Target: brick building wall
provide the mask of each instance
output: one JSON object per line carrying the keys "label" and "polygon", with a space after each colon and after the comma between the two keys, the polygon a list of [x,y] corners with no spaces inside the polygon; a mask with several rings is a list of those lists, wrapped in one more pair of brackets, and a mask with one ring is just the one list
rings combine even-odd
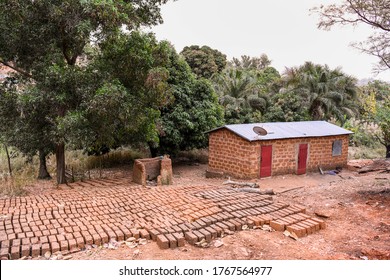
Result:
{"label": "brick building wall", "polygon": [[[318,171],[318,167],[325,169],[332,169],[339,166],[343,167],[347,164],[349,135],[345,135],[307,138],[297,138],[250,142],[244,139],[227,129],[224,128],[211,132],[209,136],[209,167],[211,170],[222,171],[229,175],[239,178],[259,178],[260,174],[261,148],[262,145],[272,145],[272,175],[289,174],[295,174],[297,169],[298,151],[300,144],[308,144],[307,168],[307,172]],[[341,140],[342,146],[341,155],[336,156],[332,156],[333,144],[335,140]]]}

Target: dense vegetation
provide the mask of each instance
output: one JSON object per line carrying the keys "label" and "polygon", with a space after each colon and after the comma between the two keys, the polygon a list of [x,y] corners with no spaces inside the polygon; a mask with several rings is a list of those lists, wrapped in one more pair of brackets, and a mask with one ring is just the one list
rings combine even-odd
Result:
{"label": "dense vegetation", "polygon": [[[386,157],[390,157],[390,85],[382,81],[372,81],[364,85],[358,85],[358,81],[341,70],[309,62],[288,68],[282,74],[277,71],[266,54],[256,57],[244,56],[228,61],[226,55],[208,46],[187,46],[179,54],[169,42],[156,40],[153,34],[140,32],[138,27],[152,25],[161,21],[160,8],[168,0],[138,1],[46,1],[0,0],[0,63],[16,71],[0,85],[0,142],[9,161],[13,153],[21,153],[29,159],[39,155],[39,179],[51,178],[46,166],[47,155],[56,155],[56,174],[58,183],[65,183],[65,151],[80,149],[89,155],[99,156],[125,145],[148,147],[153,155],[168,153],[174,155],[179,151],[205,147],[207,143],[206,131],[226,123],[320,120],[331,121],[354,131],[350,144],[376,147],[381,144],[386,147]],[[354,4],[363,1],[347,1],[344,5],[318,9],[324,15],[320,27],[329,27],[339,22],[343,12],[350,15],[354,13]],[[357,19],[381,29],[384,35],[377,39],[378,44],[388,44],[388,19],[380,26],[369,20]],[[388,54],[381,54],[380,68],[388,66]],[[381,1],[370,1],[373,5],[379,10]],[[365,47],[368,53],[373,48],[372,44]],[[384,21],[389,13],[380,13]],[[361,9],[370,9],[362,4]]]}

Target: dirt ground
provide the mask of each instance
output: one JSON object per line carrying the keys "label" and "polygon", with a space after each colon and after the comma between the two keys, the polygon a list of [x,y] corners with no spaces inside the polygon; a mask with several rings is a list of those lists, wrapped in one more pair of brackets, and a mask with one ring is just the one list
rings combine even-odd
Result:
{"label": "dirt ground", "polygon": [[[284,201],[301,205],[306,207],[307,214],[321,218],[326,221],[327,228],[303,238],[296,240],[285,236],[280,232],[271,232],[258,229],[253,229],[236,232],[219,239],[220,247],[216,247],[216,240],[212,241],[206,249],[187,244],[181,248],[162,250],[158,248],[157,243],[152,241],[134,248],[129,248],[124,244],[116,249],[102,247],[91,247],[67,257],[73,259],[85,259],[94,260],[103,259],[174,260],[211,260],[253,260],[257,259],[280,260],[302,259],[306,260],[351,259],[390,259],[390,173],[373,172],[359,175],[356,171],[344,170],[339,175],[332,175],[311,174],[302,176],[291,175],[275,177],[252,181],[259,183],[261,189],[273,189],[277,194],[272,197],[276,201]],[[205,179],[206,165],[181,164],[174,166],[174,185],[202,185],[219,186],[227,179]],[[131,171],[129,167],[110,171],[110,176],[127,176]],[[35,192],[40,191],[34,188]]]}

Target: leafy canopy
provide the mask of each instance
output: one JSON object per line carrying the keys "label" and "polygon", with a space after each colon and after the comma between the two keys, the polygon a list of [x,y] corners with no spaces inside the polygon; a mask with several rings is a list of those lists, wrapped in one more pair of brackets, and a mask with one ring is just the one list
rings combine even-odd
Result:
{"label": "leafy canopy", "polygon": [[[65,164],[64,145],[74,143],[85,147],[94,144],[98,148],[104,144],[113,145],[118,141],[116,134],[120,138],[125,129],[118,133],[119,122],[112,115],[120,115],[119,120],[131,120],[134,127],[131,131],[151,131],[152,121],[156,118],[155,103],[145,109],[148,100],[152,100],[156,92],[162,90],[159,81],[164,79],[163,74],[157,70],[141,73],[134,83],[143,83],[141,92],[120,80],[121,78],[107,73],[97,62],[102,60],[105,54],[98,51],[95,56],[89,57],[91,48],[104,49],[108,47],[116,49],[116,43],[121,44],[123,29],[131,31],[145,25],[151,25],[161,22],[160,6],[168,0],[135,0],[131,1],[83,0],[0,0],[0,62],[14,69],[24,78],[20,80],[22,95],[27,99],[32,98],[32,93],[40,98],[45,106],[50,107],[50,111],[42,110],[39,117],[47,120],[51,124],[50,141],[56,144],[57,168],[57,183],[65,183]],[[82,127],[86,128],[76,137],[73,132]],[[146,118],[137,113],[144,110]],[[26,91],[31,87],[35,89],[31,91]],[[97,118],[90,118],[93,114]],[[39,133],[44,133],[43,128]]]}
{"label": "leafy canopy", "polygon": [[219,73],[224,69],[227,63],[226,55],[215,49],[205,46],[201,47],[195,45],[185,47],[180,54],[182,55],[193,71],[198,77],[202,77],[207,79],[211,78],[214,74]]}

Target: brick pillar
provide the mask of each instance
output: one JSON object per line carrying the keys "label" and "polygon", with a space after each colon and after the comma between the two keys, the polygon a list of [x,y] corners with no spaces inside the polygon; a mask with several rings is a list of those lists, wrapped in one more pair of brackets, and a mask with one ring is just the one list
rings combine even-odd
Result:
{"label": "brick pillar", "polygon": [[170,158],[166,156],[164,156],[164,157],[161,161],[161,168],[160,172],[161,180],[161,185],[171,185],[173,182],[173,178],[172,163]]}
{"label": "brick pillar", "polygon": [[146,172],[144,164],[141,161],[137,160],[136,160],[134,164],[133,171],[133,180],[134,182],[144,186],[146,186]]}

